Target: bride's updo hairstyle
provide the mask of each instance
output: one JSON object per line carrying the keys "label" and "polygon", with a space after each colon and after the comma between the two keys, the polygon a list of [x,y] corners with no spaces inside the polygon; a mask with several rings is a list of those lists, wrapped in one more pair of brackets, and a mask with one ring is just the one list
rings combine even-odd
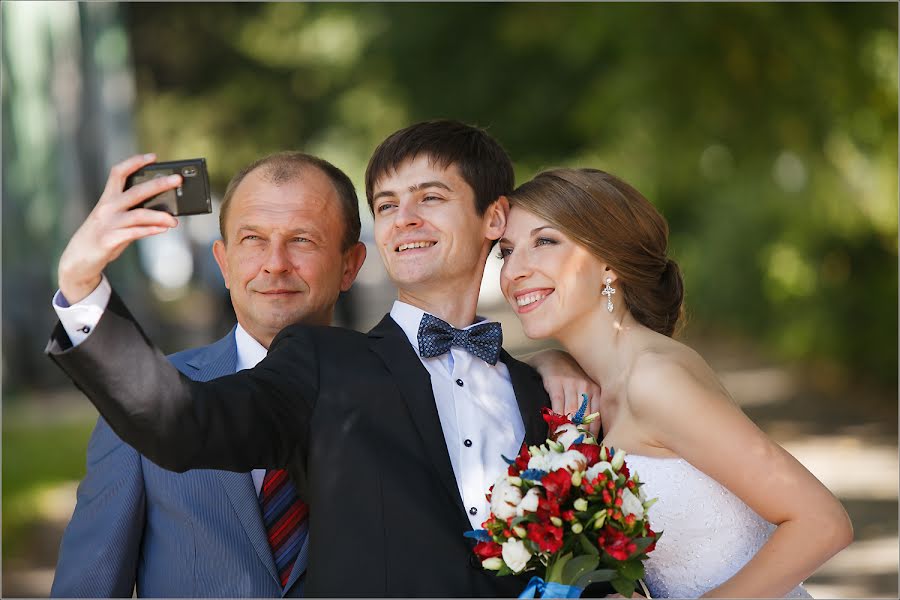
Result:
{"label": "bride's updo hairstyle", "polygon": [[648,328],[671,337],[682,314],[683,282],[678,264],[667,257],[668,225],[662,216],[644,196],[627,183],[604,171],[585,169],[556,169],[545,171],[518,187],[509,198],[511,204],[535,214],[590,251],[595,257],[609,265],[618,276],[612,285],[618,290],[612,301],[623,300],[634,318]]}

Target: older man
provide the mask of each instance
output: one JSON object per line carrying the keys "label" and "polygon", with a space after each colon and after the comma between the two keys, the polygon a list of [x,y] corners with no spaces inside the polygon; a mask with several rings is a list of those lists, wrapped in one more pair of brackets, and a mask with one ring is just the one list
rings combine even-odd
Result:
{"label": "older man", "polygon": [[[257,469],[250,472],[199,470],[178,474],[160,468],[119,439],[101,417],[89,442],[87,475],[79,487],[76,509],[62,540],[52,595],[66,597],[130,597],[135,587],[138,597],[301,597],[308,552],[307,507],[282,469]],[[329,325],[339,292],[349,289],[365,258],[365,246],[359,242],[360,224],[357,195],[351,182],[342,171],[320,158],[296,152],[271,155],[243,168],[228,185],[220,212],[221,237],[212,249],[230,293],[238,324],[222,339],[208,346],[186,350],[168,357],[173,365],[191,379],[203,381],[252,367],[264,357],[275,334],[289,324]],[[122,192],[124,177],[154,159],[150,156],[129,160],[113,169],[99,210],[146,194],[148,187]],[[54,300],[62,322],[76,335],[90,328],[90,309],[66,306],[66,300],[81,300],[69,286]],[[122,212],[122,219],[139,217],[139,212]],[[95,294],[109,288],[102,278]]]}

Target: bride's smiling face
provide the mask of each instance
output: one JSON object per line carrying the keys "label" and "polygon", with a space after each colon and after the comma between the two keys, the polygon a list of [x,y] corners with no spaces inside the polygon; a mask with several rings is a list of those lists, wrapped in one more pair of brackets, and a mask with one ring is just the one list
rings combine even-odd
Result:
{"label": "bride's smiling face", "polygon": [[514,206],[510,212],[505,233],[499,244],[500,254],[504,262],[501,272],[501,290],[519,318],[527,336],[533,339],[556,337],[580,321],[581,317],[601,306],[602,279],[605,265],[588,251],[545,220],[530,212]]}

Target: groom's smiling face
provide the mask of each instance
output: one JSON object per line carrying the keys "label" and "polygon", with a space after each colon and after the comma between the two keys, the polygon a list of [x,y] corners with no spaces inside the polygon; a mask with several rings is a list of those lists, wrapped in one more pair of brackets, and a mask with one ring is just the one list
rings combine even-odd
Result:
{"label": "groom's smiling face", "polygon": [[395,171],[389,172],[376,182],[373,191],[374,234],[378,249],[392,282],[402,291],[432,290],[436,288],[459,289],[471,286],[473,277],[480,277],[490,244],[489,237],[497,238],[502,232],[491,221],[490,210],[483,216],[477,215],[473,188],[464,179],[454,164],[445,168],[436,164],[425,154],[403,162]]}

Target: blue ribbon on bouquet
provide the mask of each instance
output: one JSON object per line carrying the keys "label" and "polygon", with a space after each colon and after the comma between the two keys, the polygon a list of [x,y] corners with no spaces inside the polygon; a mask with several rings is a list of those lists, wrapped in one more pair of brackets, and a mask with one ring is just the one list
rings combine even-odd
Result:
{"label": "blue ribbon on bouquet", "polygon": [[579,598],[583,589],[576,586],[565,585],[557,582],[546,582],[540,577],[534,576],[529,582],[524,591],[517,597],[522,598]]}

